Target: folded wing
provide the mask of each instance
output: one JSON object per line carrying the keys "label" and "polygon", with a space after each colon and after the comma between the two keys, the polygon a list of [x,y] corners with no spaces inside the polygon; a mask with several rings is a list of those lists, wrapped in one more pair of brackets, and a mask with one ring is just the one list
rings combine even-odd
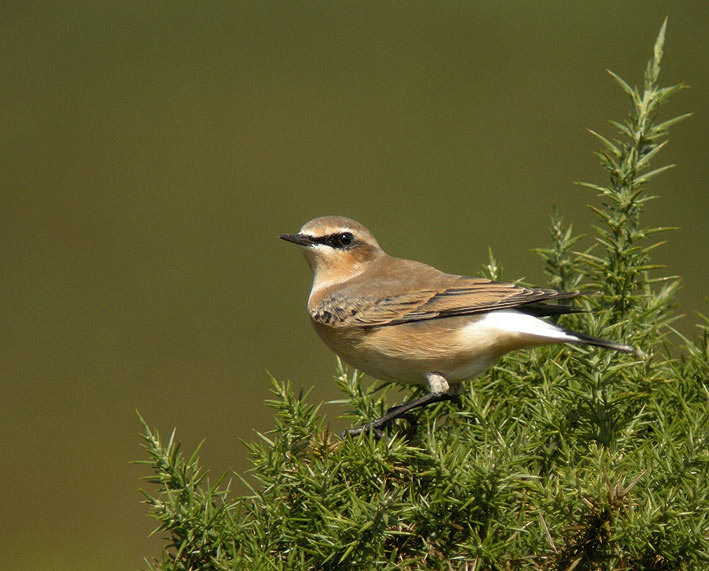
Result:
{"label": "folded wing", "polygon": [[[458,316],[473,315],[496,310],[515,308],[537,316],[565,313],[576,311],[574,307],[548,304],[544,302],[578,296],[579,292],[560,292],[555,290],[530,288],[478,278],[471,278],[442,274],[435,285],[441,287],[419,289],[414,283],[409,288],[402,281],[384,285],[372,296],[372,288],[368,286],[366,296],[355,283],[352,288],[345,288],[332,295],[325,297],[311,312],[311,319],[335,327],[378,327]],[[430,287],[431,279],[425,280]]]}

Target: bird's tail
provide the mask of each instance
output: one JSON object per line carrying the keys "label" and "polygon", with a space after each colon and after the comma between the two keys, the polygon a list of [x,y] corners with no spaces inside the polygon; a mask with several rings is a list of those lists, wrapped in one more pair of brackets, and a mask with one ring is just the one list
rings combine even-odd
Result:
{"label": "bird's tail", "polygon": [[579,341],[571,341],[577,343],[602,347],[612,349],[620,352],[636,354],[636,355],[640,356],[641,354],[638,350],[628,345],[614,342],[581,333],[564,330],[567,334],[577,339]]}

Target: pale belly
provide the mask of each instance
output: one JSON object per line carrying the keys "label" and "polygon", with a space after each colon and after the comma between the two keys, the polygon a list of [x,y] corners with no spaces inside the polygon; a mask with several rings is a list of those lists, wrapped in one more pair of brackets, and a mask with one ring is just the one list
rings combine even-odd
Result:
{"label": "pale belly", "polygon": [[426,384],[426,373],[438,373],[452,383],[471,378],[485,371],[504,353],[517,349],[562,342],[574,342],[575,338],[553,324],[515,310],[501,310],[480,315],[445,318],[369,329],[355,328],[333,328],[314,322],[314,327],[324,342],[348,364],[378,379],[409,384]]}
{"label": "pale belly", "polygon": [[504,353],[521,345],[515,335],[491,333],[486,327],[475,326],[482,320],[480,316],[466,316],[369,329],[343,329],[337,330],[314,323],[315,329],[326,344],[348,364],[369,375],[381,380],[413,384],[426,384],[426,373],[440,373],[450,382],[456,382],[471,378],[485,371]]}

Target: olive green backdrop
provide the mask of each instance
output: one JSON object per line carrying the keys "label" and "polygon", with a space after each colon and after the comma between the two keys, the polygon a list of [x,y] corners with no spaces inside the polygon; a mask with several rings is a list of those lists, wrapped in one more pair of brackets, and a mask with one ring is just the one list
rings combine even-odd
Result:
{"label": "olive green backdrop", "polygon": [[[390,253],[419,259],[455,273],[478,273],[490,245],[505,267],[505,277],[543,283],[539,260],[529,249],[547,243],[546,227],[553,202],[581,232],[594,220],[585,205],[594,196],[571,183],[575,180],[605,181],[592,152],[598,146],[585,128],[614,133],[604,121],[624,117],[626,102],[604,69],[610,68],[637,84],[664,15],[670,15],[664,79],[693,85],[672,101],[666,113],[696,112],[696,117],[674,129],[662,160],[680,164],[651,187],[661,198],[648,207],[647,222],[683,227],[656,256],[684,278],[683,309],[700,310],[707,290],[707,173],[709,13],[705,2],[616,1],[586,2],[142,2],[5,2],[0,10],[0,66],[2,286],[0,548],[5,566],[14,569],[133,569],[159,549],[137,490],[145,470],[128,462],[141,457],[135,408],[166,434],[174,425],[189,449],[206,436],[202,459],[215,473],[247,466],[241,440],[271,427],[267,373],[316,390],[315,399],[337,397],[331,381],[335,360],[311,332],[304,309],[311,276],[299,252],[275,237],[320,214],[346,214],[367,224]],[[338,407],[324,408],[337,424]]]}

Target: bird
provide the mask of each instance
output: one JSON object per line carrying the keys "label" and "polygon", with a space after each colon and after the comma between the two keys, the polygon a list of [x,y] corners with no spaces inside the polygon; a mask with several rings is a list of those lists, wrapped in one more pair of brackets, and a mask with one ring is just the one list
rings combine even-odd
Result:
{"label": "bird", "polygon": [[426,394],[388,410],[383,416],[347,432],[352,436],[371,431],[380,438],[384,428],[396,418],[410,418],[409,411],[433,403],[452,399],[462,392],[462,382],[483,373],[504,354],[514,350],[559,343],[597,346],[625,353],[637,353],[633,347],[565,329],[541,318],[579,311],[577,307],[549,302],[577,297],[583,293],[529,287],[482,278],[449,274],[423,263],[391,256],[384,252],[372,233],[361,223],[343,216],[323,216],[308,221],[294,234],[280,234],[280,239],[299,245],[314,276],[307,304],[310,321],[321,340],[345,362],[360,371],[383,381],[427,386]]}

